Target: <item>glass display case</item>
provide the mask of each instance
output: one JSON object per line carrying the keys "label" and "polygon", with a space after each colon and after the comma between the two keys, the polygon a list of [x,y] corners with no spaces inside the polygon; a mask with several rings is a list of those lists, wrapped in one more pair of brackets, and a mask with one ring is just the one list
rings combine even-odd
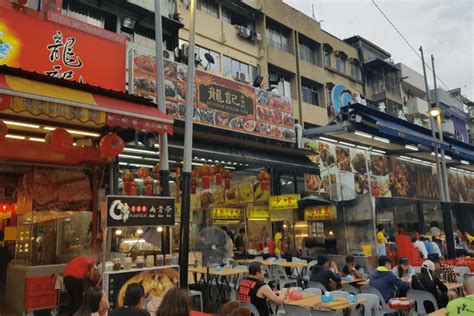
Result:
{"label": "glass display case", "polygon": [[67,263],[73,258],[79,255],[86,255],[91,253],[91,229],[92,213],[87,211],[71,212],[46,211],[44,212],[31,212],[18,215],[17,226],[17,240],[15,250],[15,263],[28,266]]}

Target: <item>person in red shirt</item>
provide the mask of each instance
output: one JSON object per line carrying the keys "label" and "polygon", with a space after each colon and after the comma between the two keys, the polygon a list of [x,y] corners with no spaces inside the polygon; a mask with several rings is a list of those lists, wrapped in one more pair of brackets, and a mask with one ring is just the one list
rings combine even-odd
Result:
{"label": "person in red shirt", "polygon": [[97,261],[95,258],[86,256],[78,256],[69,262],[66,267],[63,274],[65,287],[69,294],[71,299],[70,308],[70,315],[74,314],[78,310],[82,303],[84,290],[90,286],[88,285],[96,285],[96,284],[100,277],[96,265]]}

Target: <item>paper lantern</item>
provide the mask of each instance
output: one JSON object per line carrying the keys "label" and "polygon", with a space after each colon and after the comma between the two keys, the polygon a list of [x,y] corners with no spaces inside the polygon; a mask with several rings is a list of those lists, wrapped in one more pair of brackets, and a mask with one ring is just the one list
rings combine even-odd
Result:
{"label": "paper lantern", "polygon": [[154,179],[149,176],[144,179],[143,184],[145,185],[145,189],[146,195],[153,195],[153,191]]}
{"label": "paper lantern", "polygon": [[99,144],[99,148],[102,156],[110,159],[115,157],[122,152],[125,146],[125,144],[122,138],[120,138],[117,134],[110,132],[101,139]]}
{"label": "paper lantern", "polygon": [[230,188],[231,178],[232,180],[233,176],[231,172],[229,170],[225,170],[222,177],[224,181],[225,185],[225,190],[229,190]]}
{"label": "paper lantern", "polygon": [[269,190],[270,185],[270,181],[271,177],[269,173],[267,171],[263,170],[261,170],[257,176],[256,178],[260,181],[261,189],[263,191]]}
{"label": "paper lantern", "polygon": [[69,132],[62,128],[57,128],[54,130],[50,131],[46,134],[45,139],[46,143],[48,143],[52,146],[54,150],[61,151],[63,151],[72,147],[74,142],[74,138],[73,137]]}
{"label": "paper lantern", "polygon": [[137,169],[136,174],[139,178],[144,179],[148,176],[148,170],[146,168],[142,167],[141,167]]}
{"label": "paper lantern", "polygon": [[2,141],[4,139],[8,132],[8,128],[6,124],[2,121],[0,119],[0,141]]}

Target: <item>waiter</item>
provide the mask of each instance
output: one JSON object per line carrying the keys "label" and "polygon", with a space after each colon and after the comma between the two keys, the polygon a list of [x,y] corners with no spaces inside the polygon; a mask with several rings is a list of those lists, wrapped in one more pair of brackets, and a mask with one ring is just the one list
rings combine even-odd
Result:
{"label": "waiter", "polygon": [[78,256],[70,261],[67,265],[64,271],[64,285],[69,294],[71,299],[70,306],[70,315],[74,314],[78,310],[81,305],[84,291],[91,285],[96,285],[100,277],[99,273],[96,266],[97,261],[95,258],[87,256]]}

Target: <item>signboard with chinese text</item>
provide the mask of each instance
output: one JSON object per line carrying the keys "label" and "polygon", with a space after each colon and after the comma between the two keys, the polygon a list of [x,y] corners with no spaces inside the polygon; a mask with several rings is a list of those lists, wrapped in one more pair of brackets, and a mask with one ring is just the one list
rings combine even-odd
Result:
{"label": "signboard with chinese text", "polygon": [[251,219],[265,219],[269,218],[269,211],[267,206],[252,206],[248,208],[248,218]]}
{"label": "signboard with chinese text", "polygon": [[335,205],[325,205],[323,206],[319,206],[309,207],[305,208],[304,215],[305,220],[331,220],[336,219]]}
{"label": "signboard with chinese text", "polygon": [[234,220],[240,220],[241,209],[237,208],[213,208],[212,211],[212,219],[216,219],[221,220],[219,219]]}
{"label": "signboard with chinese text", "polygon": [[175,199],[171,197],[141,196],[109,195],[106,200],[107,204],[107,214],[106,227],[140,227],[163,226],[170,226],[175,225]]}
{"label": "signboard with chinese text", "polygon": [[[291,99],[232,80],[217,76],[204,71],[196,70],[195,89],[196,93],[194,114],[193,119],[195,123],[232,131],[289,142],[295,142],[296,137],[294,128],[293,105]],[[164,64],[165,70],[165,93],[167,114],[177,119],[184,120],[186,87],[187,65],[165,60]],[[130,85],[132,93],[156,100],[156,66],[155,57],[135,50],[130,50]]]}
{"label": "signboard with chinese text", "polygon": [[293,209],[297,209],[298,207],[298,201],[301,197],[297,194],[287,194],[289,195],[285,195],[271,196],[269,199],[269,210],[278,210]]}
{"label": "signboard with chinese text", "polygon": [[[125,91],[125,64],[126,60],[125,41],[119,41],[93,35],[81,30],[22,14],[15,10],[2,10],[0,12],[0,64],[35,72],[62,79],[72,80],[119,91]],[[35,30],[42,30],[36,33]]]}

